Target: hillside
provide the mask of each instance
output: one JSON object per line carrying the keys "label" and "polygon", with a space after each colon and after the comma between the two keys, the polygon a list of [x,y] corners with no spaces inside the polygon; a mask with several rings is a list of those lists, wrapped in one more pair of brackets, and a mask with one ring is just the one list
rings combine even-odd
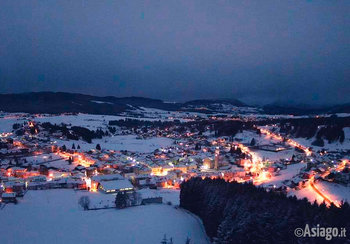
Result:
{"label": "hillside", "polygon": [[44,113],[54,114],[67,112],[74,113],[79,113],[77,112],[94,114],[117,115],[124,112],[138,109],[140,107],[153,108],[171,111],[179,110],[183,110],[187,111],[192,110],[197,110],[197,107],[205,107],[211,112],[220,111],[223,105],[240,106],[244,106],[244,104],[237,100],[196,100],[183,103],[166,103],[161,100],[141,97],[124,97],[120,98],[112,96],[101,97],[74,93],[56,92],[30,92],[32,93],[10,94],[0,94],[0,111],[11,112]]}

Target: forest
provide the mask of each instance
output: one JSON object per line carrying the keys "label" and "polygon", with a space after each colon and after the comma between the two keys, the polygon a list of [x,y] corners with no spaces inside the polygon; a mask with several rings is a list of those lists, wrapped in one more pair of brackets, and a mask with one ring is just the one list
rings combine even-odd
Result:
{"label": "forest", "polygon": [[196,177],[189,180],[181,184],[180,202],[180,206],[200,217],[203,222],[207,235],[212,239],[213,243],[219,244],[242,243],[320,243],[324,242],[329,243],[343,243],[350,240],[343,238],[337,238],[330,241],[307,237],[297,238],[294,234],[295,228],[304,228],[306,224],[311,226],[338,227],[343,227],[350,228],[350,205],[346,202],[339,208],[333,205],[328,208],[325,203],[319,205],[316,203],[311,203],[305,198],[301,200],[294,197],[288,197],[284,194],[266,190],[255,186],[251,184],[240,184],[236,182],[227,183],[222,179],[204,179]]}

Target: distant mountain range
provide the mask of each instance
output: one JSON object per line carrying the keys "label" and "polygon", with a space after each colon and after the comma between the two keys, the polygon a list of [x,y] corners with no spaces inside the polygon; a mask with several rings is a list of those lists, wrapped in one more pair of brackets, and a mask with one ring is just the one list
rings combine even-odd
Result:
{"label": "distant mountain range", "polygon": [[[240,101],[235,99],[208,99],[194,100],[182,103],[166,103],[161,100],[141,97],[124,97],[120,98],[112,96],[102,97],[75,93],[55,92],[29,92],[31,93],[9,94],[0,94],[0,111],[11,112],[42,113],[49,113],[53,114],[67,112],[76,112],[96,114],[116,115],[127,111],[131,111],[142,107],[153,108],[171,111],[193,111],[205,113],[223,112],[227,107],[229,111],[236,107],[240,108],[249,106]],[[312,108],[304,106],[291,106],[272,104],[261,107],[263,108],[259,110],[269,114],[292,114],[299,115],[304,114],[329,113],[350,113],[350,104],[321,108]]]}

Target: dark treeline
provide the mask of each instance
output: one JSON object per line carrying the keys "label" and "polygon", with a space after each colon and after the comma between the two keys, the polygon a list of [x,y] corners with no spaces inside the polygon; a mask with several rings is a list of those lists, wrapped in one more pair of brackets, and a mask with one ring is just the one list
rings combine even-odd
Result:
{"label": "dark treeline", "polygon": [[79,140],[80,138],[85,141],[89,143],[91,143],[93,138],[94,139],[100,139],[104,136],[108,135],[108,134],[107,130],[106,132],[100,129],[95,130],[97,131],[86,129],[88,128],[77,126],[73,126],[69,128],[64,124],[59,125],[55,124],[51,124],[50,122],[45,122],[41,124],[41,127],[45,130],[49,131],[50,133],[54,133],[58,132],[62,133],[62,135],[67,137],[67,139],[74,140]]}
{"label": "dark treeline", "polygon": [[350,117],[339,117],[333,116],[325,118],[305,118],[289,120],[284,120],[280,122],[280,132],[295,136],[309,139],[316,136],[316,140],[312,143],[317,146],[323,146],[324,143],[323,140],[327,140],[329,144],[336,141],[344,142],[345,138],[345,134],[343,129],[346,127],[350,127]]}
{"label": "dark treeline", "polygon": [[[272,192],[268,192],[262,188],[258,188],[251,184],[240,184],[235,182],[229,183],[221,179],[210,180],[210,179],[193,178],[188,181],[181,184],[180,203],[181,207],[190,211],[198,216],[202,219],[207,235],[216,243],[222,243],[226,244],[235,243],[321,243],[324,241],[328,243],[333,243],[321,238],[298,238],[293,234],[296,228],[304,228],[307,223],[310,227],[316,227],[318,223],[322,227],[343,227],[350,228],[350,208],[348,203],[344,203],[340,209],[333,205],[327,208],[325,204],[318,205],[315,203],[312,204],[305,199],[299,200],[295,197],[288,197],[280,193]],[[350,240],[342,238],[334,238],[333,241],[337,243],[343,243]]]}
{"label": "dark treeline", "polygon": [[150,121],[131,119],[124,119],[122,120],[117,120],[109,121],[109,126],[116,126],[123,127],[128,129],[141,128],[160,128],[158,129],[170,128],[174,131],[180,132],[180,133],[188,131],[193,132],[197,132],[202,133],[208,129],[213,132],[215,132],[215,136],[233,136],[237,133],[243,130],[253,129],[253,122],[233,121],[223,121],[201,120],[181,123],[179,120],[171,121]]}
{"label": "dark treeline", "polygon": [[162,120],[153,121],[143,120],[131,119],[125,118],[127,119],[115,120],[109,121],[109,126],[116,126],[128,128],[128,129],[133,128],[143,127],[158,128],[163,128],[171,126],[180,124],[180,122],[179,120],[171,121],[160,121]]}

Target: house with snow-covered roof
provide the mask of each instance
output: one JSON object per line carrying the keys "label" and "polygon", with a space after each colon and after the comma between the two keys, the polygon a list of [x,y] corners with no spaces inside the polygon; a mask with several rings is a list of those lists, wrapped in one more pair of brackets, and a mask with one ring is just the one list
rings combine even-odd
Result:
{"label": "house with snow-covered roof", "polygon": [[126,192],[130,192],[134,191],[134,188],[130,181],[126,179],[120,179],[118,180],[113,180],[101,181],[99,185],[99,190],[105,193],[109,193]]}

